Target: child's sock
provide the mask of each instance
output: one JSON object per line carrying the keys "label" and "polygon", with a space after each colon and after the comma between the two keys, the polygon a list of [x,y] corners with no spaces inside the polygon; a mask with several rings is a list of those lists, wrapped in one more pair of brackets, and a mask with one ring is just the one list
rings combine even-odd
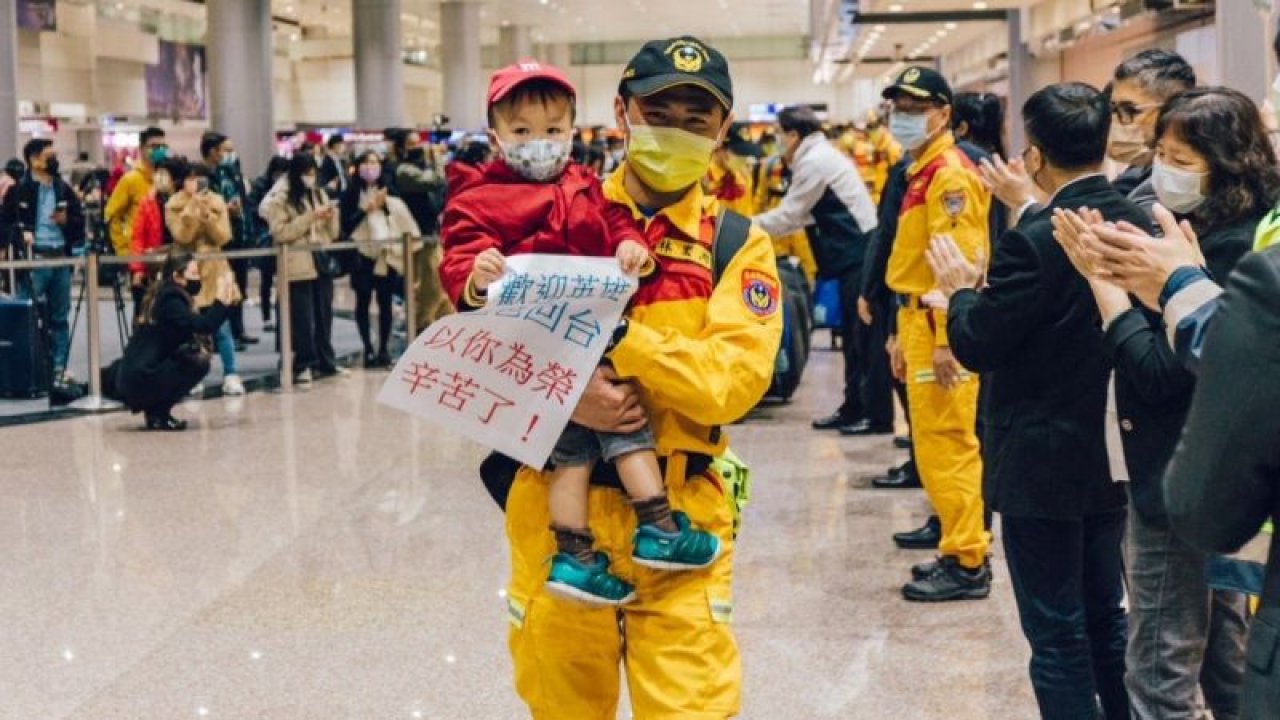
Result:
{"label": "child's sock", "polygon": [[632,501],[632,503],[637,515],[638,523],[642,525],[654,525],[663,531],[673,533],[679,531],[679,526],[675,523],[667,496],[663,494],[649,498]]}
{"label": "child's sock", "polygon": [[571,556],[580,562],[586,564],[594,563],[595,559],[594,544],[594,537],[588,529],[576,529],[553,527],[558,551]]}

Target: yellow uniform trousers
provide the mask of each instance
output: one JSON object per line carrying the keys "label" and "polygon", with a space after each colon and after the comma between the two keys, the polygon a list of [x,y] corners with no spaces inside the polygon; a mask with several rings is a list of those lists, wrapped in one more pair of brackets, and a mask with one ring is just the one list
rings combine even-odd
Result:
{"label": "yellow uniform trousers", "polygon": [[718,535],[723,553],[709,569],[685,572],[656,571],[636,566],[630,561],[636,517],[623,492],[594,486],[589,493],[589,525],[595,536],[597,549],[610,555],[612,573],[636,586],[637,600],[617,610],[588,608],[544,593],[549,559],[556,550],[549,519],[547,476],[522,468],[509,495],[506,515],[513,573],[508,591],[511,654],[514,662],[517,692],[528,705],[535,720],[614,720],[617,716],[621,671],[625,669],[635,720],[725,720],[739,711],[742,668],[738,651],[729,623],[732,615],[732,518],[726,497],[717,480],[705,475],[684,479],[684,457],[676,456],[669,464],[666,481],[672,509],[684,511],[695,525]]}
{"label": "yellow uniform trousers", "polygon": [[963,380],[950,390],[944,389],[934,380],[933,353],[938,344],[930,310],[903,307],[898,314],[898,340],[905,356],[911,431],[918,472],[929,498],[941,521],[942,531],[939,555],[956,557],[961,565],[971,569],[979,567],[985,560],[991,538],[984,526],[984,506],[982,498],[982,462],[975,428],[979,385],[978,376],[963,371]]}

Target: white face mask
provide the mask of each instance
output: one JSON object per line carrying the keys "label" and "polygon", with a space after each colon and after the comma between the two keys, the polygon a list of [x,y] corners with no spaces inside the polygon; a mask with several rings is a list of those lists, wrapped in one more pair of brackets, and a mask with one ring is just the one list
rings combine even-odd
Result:
{"label": "white face mask", "polygon": [[1160,203],[1173,212],[1183,214],[1192,212],[1202,205],[1206,199],[1201,189],[1208,172],[1196,173],[1183,170],[1167,165],[1157,158],[1154,163],[1152,177],[1153,186]]}
{"label": "white face mask", "polygon": [[536,139],[510,144],[499,143],[499,147],[505,162],[511,169],[525,179],[535,182],[545,182],[557,178],[567,165],[571,154],[571,144],[568,140]]}
{"label": "white face mask", "polygon": [[917,114],[910,114],[898,112],[892,112],[890,119],[890,132],[907,151],[915,151],[925,145],[929,138],[927,113]]}

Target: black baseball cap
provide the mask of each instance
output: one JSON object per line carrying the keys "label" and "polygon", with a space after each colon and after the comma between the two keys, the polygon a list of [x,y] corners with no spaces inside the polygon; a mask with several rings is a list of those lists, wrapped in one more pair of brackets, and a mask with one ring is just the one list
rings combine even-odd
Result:
{"label": "black baseball cap", "polygon": [[733,105],[732,85],[727,60],[719,51],[691,36],[647,42],[626,66],[619,88],[620,95],[645,97],[678,85],[693,85],[707,90],[729,110]]}
{"label": "black baseball cap", "polygon": [[953,96],[951,87],[943,76],[935,70],[924,67],[909,67],[900,74],[893,84],[887,87],[882,94],[885,99],[892,100],[902,95],[907,95],[924,100],[932,100],[948,105],[953,104]]}

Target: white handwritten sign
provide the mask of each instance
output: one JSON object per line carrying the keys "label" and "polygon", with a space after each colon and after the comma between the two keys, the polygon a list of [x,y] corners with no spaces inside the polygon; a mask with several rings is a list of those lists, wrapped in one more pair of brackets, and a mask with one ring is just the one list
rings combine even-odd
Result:
{"label": "white handwritten sign", "polygon": [[488,304],[481,310],[448,316],[431,325],[408,347],[379,393],[378,402],[429,420],[536,468],[544,466],[604,351],[636,286],[636,280],[623,274],[616,259],[547,255],[523,255],[508,258],[505,277],[489,289]]}

